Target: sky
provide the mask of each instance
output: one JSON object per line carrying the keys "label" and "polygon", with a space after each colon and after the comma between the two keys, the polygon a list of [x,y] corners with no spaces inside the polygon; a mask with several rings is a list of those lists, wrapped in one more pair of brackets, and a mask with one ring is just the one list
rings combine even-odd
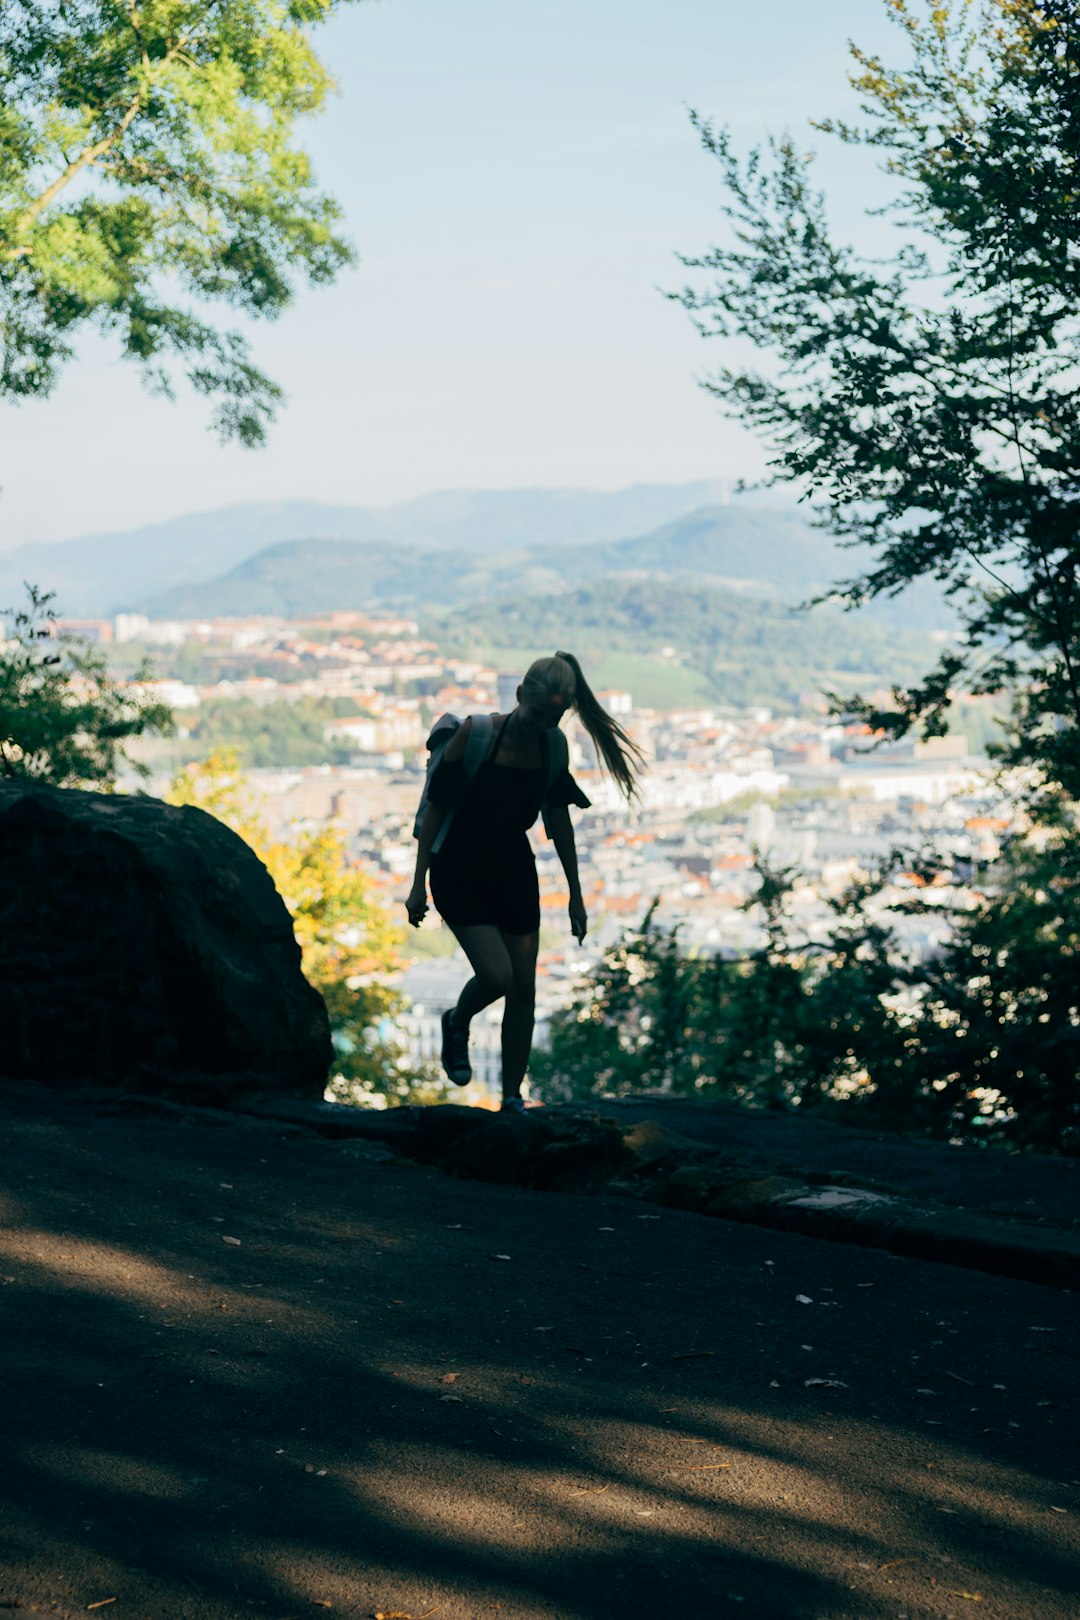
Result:
{"label": "sky", "polygon": [[323,186],[338,198],[361,261],[330,289],[302,290],[283,318],[251,327],[257,362],[285,387],[288,399],[263,451],[219,446],[203,402],[183,393],[175,405],[149,396],[109,343],[89,338],[49,401],[0,405],[0,548],[117,530],[240,502],[297,498],[380,506],[445,488],[600,487],[759,475],[763,449],[740,425],[726,422],[697,382],[722,356],[661,293],[685,280],[676,253],[698,254],[719,234],[718,173],[688,124],[688,106],[732,128],[743,147],[789,128],[813,147],[839,232],[858,239],[878,184],[868,161],[811,132],[808,118],[852,109],[846,41],[898,52],[882,0],[770,0],[498,0],[371,0],[349,6],[318,32],[318,51],[338,80],[339,94],[303,135]]}

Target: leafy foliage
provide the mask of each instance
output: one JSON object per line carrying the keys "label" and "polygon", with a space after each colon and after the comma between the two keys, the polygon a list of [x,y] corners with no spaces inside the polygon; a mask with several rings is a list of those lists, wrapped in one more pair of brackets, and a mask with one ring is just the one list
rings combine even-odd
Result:
{"label": "leafy foliage", "polygon": [[189,743],[212,755],[224,749],[234,751],[240,768],[255,768],[271,766],[299,766],[346,763],[355,750],[334,745],[324,738],[324,727],[329,720],[361,712],[351,700],[303,698],[294,701],[280,700],[260,705],[248,699],[215,698],[202,700]]}
{"label": "leafy foliage", "polygon": [[771,371],[722,367],[707,385],[726,410],[754,424],[771,444],[776,478],[802,480],[819,503],[821,523],[844,541],[870,546],[875,563],[834,591],[849,606],[896,595],[916,579],[938,579],[962,616],[963,637],[920,682],[895,688],[891,707],[855,706],[877,728],[896,735],[916,724],[937,735],[953,689],[1018,692],[1012,758],[1039,762],[1075,796],[1080,787],[1080,410],[1074,380],[1080,355],[1080,213],[1080,19],[1071,0],[939,0],[920,22],[908,0],[889,0],[886,10],[904,32],[911,59],[898,69],[852,47],[866,124],[821,123],[820,130],[881,152],[900,192],[885,208],[924,245],[902,247],[888,273],[831,240],[824,199],[812,188],[811,162],[788,136],[740,162],[728,133],[697,120],[704,147],[720,166],[731,241],[683,263],[710,278],[677,294],[708,337],[744,337],[776,358]]}
{"label": "leafy foliage", "polygon": [[[169,733],[173,728],[172,710],[128,685],[122,686],[110,679],[104,654],[83,642],[58,636],[51,596],[29,585],[27,605],[6,611],[9,632],[0,647],[0,776],[32,778],[65,787],[113,788],[122,763],[145,777],[147,768],[128,759],[124,744],[148,732]],[[134,673],[136,681],[150,677],[145,665]]]}
{"label": "leafy foliage", "polygon": [[[880,736],[942,733],[958,692],[997,697],[1010,716],[995,753],[1016,772],[1036,831],[1010,845],[988,891],[955,920],[950,943],[915,975],[898,963],[886,937],[863,939],[856,956],[868,984],[896,969],[908,1003],[876,997],[867,1028],[838,1048],[845,1002],[828,1000],[844,975],[799,965],[799,1007],[813,1006],[812,1029],[828,1054],[824,1089],[837,1085],[836,1061],[849,1057],[860,1069],[877,1112],[938,1132],[966,1134],[980,1121],[1026,1144],[1056,1145],[1077,1131],[1076,875],[1080,866],[1080,343],[1080,16],[1075,0],[886,0],[909,57],[899,68],[852,46],[863,123],[821,122],[819,130],[881,154],[895,194],[882,207],[908,234],[890,265],[867,261],[832,240],[824,198],[812,186],[811,161],[788,136],[739,159],[729,133],[695,119],[705,148],[721,167],[727,241],[684,264],[707,277],[677,294],[707,338],[745,338],[771,359],[768,368],[721,367],[706,384],[725,409],[752,423],[771,446],[774,479],[799,481],[817,504],[819,523],[846,545],[869,549],[872,564],[828,593],[849,608],[896,596],[916,582],[937,581],[958,612],[961,632],[920,680],[894,684],[888,704],[832,694],[837,710],[863,717]],[[783,992],[791,954],[778,944],[749,973]],[[804,1026],[794,1015],[783,1043],[787,1052]],[[817,1083],[805,1069],[795,1094]]]}
{"label": "leafy foliage", "polygon": [[266,866],[293,918],[295,932],[302,949],[304,973],[326,1001],[336,1057],[329,1093],[338,1101],[365,1103],[381,1097],[390,1105],[441,1100],[444,1084],[431,1075],[409,1069],[388,1030],[403,998],[384,981],[396,970],[403,935],[371,895],[369,879],[351,862],[339,831],[326,826],[288,840],[274,840],[253,807],[235,753],[224,749],[177,774],[168,796],[171,803],[197,805],[225,822],[247,842]]}
{"label": "leafy foliage", "polygon": [[863,916],[856,891],[835,903],[838,930],[827,951],[790,939],[787,911],[794,874],[759,865],[760,891],[747,907],[760,911],[768,943],[743,958],[684,955],[677,930],[667,932],[657,924],[654,905],[640,928],[607,953],[592,986],[570,1010],[552,1019],[552,1046],[532,1069],[544,1095],[626,1094],[646,1087],[684,1095],[725,1096],[758,1106],[783,1107],[840,1096],[868,1047],[891,1050],[887,1030],[892,1016],[879,997],[897,991],[903,974],[884,948],[886,932]]}
{"label": "leafy foliage", "polygon": [[965,1130],[980,1116],[995,1115],[995,1128],[1012,1143],[1043,1149],[1080,1150],[1080,854],[1072,808],[1060,795],[1040,804],[1040,826],[1010,838],[993,873],[994,891],[963,917],[945,949],[925,966],[915,1027],[923,1076],[920,1101],[934,1123],[959,1120]]}
{"label": "leafy foliage", "polygon": [[[170,395],[177,366],[196,390],[214,401],[218,432],[248,445],[260,443],[282,392],[253,365],[243,336],[218,331],[200,311],[223,302],[252,317],[273,318],[291,302],[297,275],[316,285],[330,282],[353,255],[338,231],[339,208],[316,188],[309,158],[293,141],[295,124],[321,109],[333,84],[309,43],[310,30],[345,0],[69,0],[10,0],[0,11],[0,72],[5,94],[0,113],[0,397],[47,396],[85,327],[118,335],[124,356],[139,365],[151,390]],[[177,289],[191,301],[186,307],[174,301]]]}
{"label": "leafy foliage", "polygon": [[[956,888],[963,873],[951,873],[935,855],[895,852],[890,861],[830,902],[834,920],[826,945],[799,936],[790,919],[794,874],[759,864],[760,888],[747,907],[759,911],[767,942],[741,959],[685,956],[676,932],[664,933],[651,911],[642,928],[608,951],[593,982],[571,1008],[553,1018],[551,1051],[535,1055],[531,1073],[541,1094],[553,1100],[656,1089],[678,1095],[732,1098],[759,1107],[799,1107],[860,1124],[982,1143],[992,1140],[1047,1151],[1080,1147],[1077,1077],[1080,1065],[1080,875],[1073,841],[1063,832],[1050,837],[1016,833],[1006,848],[995,893],[962,910]],[[946,948],[926,963],[913,963],[899,944],[897,919],[944,906],[953,910],[953,934]]]}

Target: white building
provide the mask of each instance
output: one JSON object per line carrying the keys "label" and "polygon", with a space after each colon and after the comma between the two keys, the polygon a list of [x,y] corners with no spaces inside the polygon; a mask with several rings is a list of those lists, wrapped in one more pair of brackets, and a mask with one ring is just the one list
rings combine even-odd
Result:
{"label": "white building", "polygon": [[139,683],[138,690],[154,701],[161,702],[174,709],[190,709],[199,707],[200,701],[199,694],[195,687],[172,678]]}
{"label": "white building", "polygon": [[335,744],[351,743],[359,750],[373,753],[377,750],[378,728],[377,723],[374,719],[363,716],[351,716],[328,721],[323,728],[324,741]]}
{"label": "white building", "polygon": [[597,692],[596,696],[601,705],[609,715],[617,717],[629,715],[632,711],[632,701],[631,694],[626,691],[611,689],[606,689]]}
{"label": "white building", "polygon": [[150,625],[150,620],[146,615],[134,613],[116,615],[113,622],[114,634],[117,643],[126,643],[143,639]]}

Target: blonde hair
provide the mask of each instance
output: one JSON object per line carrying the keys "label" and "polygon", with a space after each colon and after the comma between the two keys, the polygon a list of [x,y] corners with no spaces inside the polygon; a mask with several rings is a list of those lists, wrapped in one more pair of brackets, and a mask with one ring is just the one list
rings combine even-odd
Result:
{"label": "blonde hair", "polygon": [[587,683],[575,655],[558,650],[553,657],[538,659],[530,666],[521,683],[521,692],[524,699],[564,698],[570,703],[595,746],[600,760],[630,803],[637,794],[636,776],[644,769],[645,761],[642,752],[625,731],[601,705]]}

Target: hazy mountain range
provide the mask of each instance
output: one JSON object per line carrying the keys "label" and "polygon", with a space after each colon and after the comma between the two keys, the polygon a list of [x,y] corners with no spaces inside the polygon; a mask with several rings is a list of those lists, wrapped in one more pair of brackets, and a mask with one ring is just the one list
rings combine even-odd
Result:
{"label": "hazy mountain range", "polygon": [[311,500],[242,505],[182,517],[122,533],[99,534],[51,544],[30,544],[0,551],[0,607],[18,600],[25,580],[56,592],[58,611],[67,616],[105,616],[149,600],[174,587],[216,579],[270,545],[288,541],[327,540],[369,543],[384,557],[400,546],[425,551],[456,549],[474,557],[549,545],[573,548],[642,535],[698,508],[725,499],[727,484],[716,480],[669,486],[642,485],[610,493],[584,490],[465,491],[434,494],[386,508],[325,505]]}
{"label": "hazy mountain range", "polygon": [[[486,602],[534,603],[587,584],[648,579],[677,585],[690,594],[706,590],[766,596],[778,604],[796,604],[853,571],[855,559],[826,535],[807,526],[797,512],[729,506],[703,507],[648,533],[628,539],[580,544],[547,544],[486,552],[449,547],[425,551],[412,546],[326,540],[289,541],[267,547],[218,577],[142,599],[134,605],[154,617],[179,619],[260,614],[293,618],[343,607],[374,607],[409,613],[470,608]],[[896,602],[883,603],[865,616],[887,626],[929,630],[947,627],[951,619],[933,587],[919,587]]]}
{"label": "hazy mountain range", "polygon": [[[798,603],[859,570],[859,557],[810,524],[798,507],[768,507],[740,497],[716,503],[725,487],[704,482],[679,486],[642,486],[617,492],[538,490],[434,495],[386,509],[334,507],[302,502],[240,507],[186,517],[129,533],[23,547],[0,555],[0,607],[20,600],[24,579],[55,592],[57,609],[63,617],[103,616],[134,609],[160,619],[260,615],[293,617],[340,608],[381,608],[426,616],[456,614],[485,603],[504,603],[544,617],[549,599],[609,580],[613,591],[635,580],[651,580],[682,591],[690,614],[695,593],[766,597],[778,606]],[[847,622],[926,632],[950,627],[953,619],[937,588],[925,582],[895,601],[880,602]]]}
{"label": "hazy mountain range", "polygon": [[781,571],[796,590],[816,583],[828,565],[821,540],[785,513],[739,511],[730,507],[708,507],[641,536],[615,541],[501,547],[490,551],[462,546],[423,550],[413,545],[337,540],[293,540],[266,547],[218,577],[141,599],[135,605],[154,616],[183,618],[260,613],[293,617],[345,606],[380,605],[398,610],[463,603],[493,596],[530,596],[610,574],[643,573],[765,583],[762,546],[767,535],[768,569]]}

